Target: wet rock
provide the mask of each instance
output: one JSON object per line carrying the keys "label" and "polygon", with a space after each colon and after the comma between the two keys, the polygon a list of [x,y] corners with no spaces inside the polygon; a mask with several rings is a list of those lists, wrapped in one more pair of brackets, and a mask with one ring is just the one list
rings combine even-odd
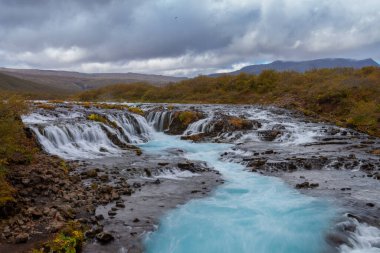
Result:
{"label": "wet rock", "polygon": [[152,177],[152,174],[150,170],[146,168],[145,170],[144,168],[145,173],[147,177]]}
{"label": "wet rock", "polygon": [[29,239],[29,234],[25,233],[22,233],[18,234],[15,238],[15,243],[19,244],[20,243],[26,243]]}
{"label": "wet rock", "polygon": [[282,135],[282,132],[278,130],[261,130],[263,131],[258,131],[258,135],[261,140],[266,141],[272,141],[276,139],[278,137]]}
{"label": "wet rock", "polygon": [[136,218],[132,221],[135,223],[137,223],[141,221],[137,218]]}
{"label": "wet rock", "polygon": [[116,216],[117,214],[117,212],[113,210],[109,210],[111,211],[108,211],[108,215],[111,216]]}
{"label": "wet rock", "polygon": [[108,152],[108,150],[106,148],[102,147],[98,150],[101,152]]}
{"label": "wet rock", "polygon": [[307,189],[319,187],[319,184],[317,183],[310,183],[307,181],[305,181],[305,182],[297,184],[296,185],[296,189]]}
{"label": "wet rock", "polygon": [[374,207],[376,205],[373,203],[366,203],[366,206],[370,207]]}
{"label": "wet rock", "polygon": [[194,163],[188,162],[184,163],[179,163],[177,164],[178,168],[185,170],[190,170],[194,168]]}
{"label": "wet rock", "polygon": [[86,231],[85,234],[86,237],[89,238],[93,238],[97,235],[103,232],[103,226],[95,225],[97,226],[92,227],[91,229]]}
{"label": "wet rock", "polygon": [[111,233],[107,232],[101,232],[96,235],[96,239],[101,243],[105,244],[110,242],[115,239],[114,238],[114,237]]}
{"label": "wet rock", "polygon": [[116,205],[116,207],[121,208],[125,208],[125,204],[121,202],[117,202]]}
{"label": "wet rock", "polygon": [[99,220],[104,220],[104,216],[101,214],[95,216],[96,220],[101,221]]}
{"label": "wet rock", "polygon": [[346,234],[340,232],[336,232],[334,233],[329,233],[326,237],[326,241],[331,245],[334,247],[338,247],[342,245],[343,244],[350,246],[352,246],[352,242],[351,244]]}
{"label": "wet rock", "polygon": [[189,135],[181,136],[181,140],[189,140],[195,142],[199,142],[205,140],[206,137],[208,137],[208,134],[206,133],[197,133],[199,134],[195,134]]}
{"label": "wet rock", "polygon": [[247,165],[249,167],[253,167],[251,168],[258,170],[256,169],[260,169],[266,164],[267,160],[268,159],[260,158],[254,158],[254,160],[249,162]]}
{"label": "wet rock", "polygon": [[134,187],[132,188],[141,188],[142,185],[140,184],[142,183],[134,182],[132,186]]}

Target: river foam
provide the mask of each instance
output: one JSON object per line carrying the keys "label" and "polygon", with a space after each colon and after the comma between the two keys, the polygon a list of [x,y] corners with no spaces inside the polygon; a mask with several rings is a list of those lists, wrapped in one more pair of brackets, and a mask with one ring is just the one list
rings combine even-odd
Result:
{"label": "river foam", "polygon": [[280,180],[275,178],[262,176],[245,171],[243,166],[239,164],[219,161],[219,154],[229,148],[229,145],[209,143],[197,144],[182,141],[175,137],[162,135],[155,137],[151,147],[149,142],[140,146],[147,152],[152,151],[157,152],[161,144],[161,150],[180,146],[186,153],[186,158],[205,161],[210,165],[222,173],[226,183],[217,189],[211,197],[191,201],[166,215],[162,220],[157,231],[147,236],[145,240],[147,252],[164,253],[197,252],[288,252],[294,253],[301,252],[321,252],[328,249],[328,245],[324,242],[324,235],[330,226],[330,222],[336,214],[334,209],[329,203],[310,197],[305,196],[290,188]]}

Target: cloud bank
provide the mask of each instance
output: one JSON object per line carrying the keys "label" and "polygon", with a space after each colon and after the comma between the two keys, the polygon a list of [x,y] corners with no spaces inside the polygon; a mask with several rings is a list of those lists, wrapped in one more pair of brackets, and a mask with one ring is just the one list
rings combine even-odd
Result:
{"label": "cloud bank", "polygon": [[246,64],[259,63],[275,60],[299,60],[331,57],[368,58],[380,59],[380,1],[376,0],[250,0],[208,0],[196,1],[174,0],[94,0],[90,1],[72,0],[59,1],[49,0],[0,0],[0,66],[51,69],[71,70],[87,72],[134,72],[190,76],[240,68]]}

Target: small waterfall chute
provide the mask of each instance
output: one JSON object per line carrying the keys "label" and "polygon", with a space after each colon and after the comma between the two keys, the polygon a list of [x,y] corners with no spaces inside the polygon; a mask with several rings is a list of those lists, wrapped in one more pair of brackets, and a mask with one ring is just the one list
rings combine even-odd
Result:
{"label": "small waterfall chute", "polygon": [[168,111],[153,111],[149,112],[146,118],[149,125],[153,127],[156,131],[163,132],[168,129],[171,122],[172,116],[172,112]]}

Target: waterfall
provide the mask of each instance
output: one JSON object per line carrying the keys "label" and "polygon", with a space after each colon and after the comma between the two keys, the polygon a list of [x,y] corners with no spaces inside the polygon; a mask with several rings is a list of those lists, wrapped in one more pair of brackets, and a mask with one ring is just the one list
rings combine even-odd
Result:
{"label": "waterfall", "polygon": [[108,137],[106,133],[99,123],[87,122],[86,123],[82,123],[58,125],[48,125],[44,127],[31,126],[32,131],[36,134],[39,142],[46,151],[51,154],[57,155],[66,159],[89,158],[96,158],[100,156],[109,155],[113,154],[117,155],[121,153],[121,149],[114,144]]}
{"label": "waterfall", "polygon": [[152,111],[148,113],[147,118],[148,123],[157,131],[162,132],[168,129],[171,121],[172,115],[173,114],[169,111]]}
{"label": "waterfall", "polygon": [[24,123],[33,131],[42,147],[48,153],[59,156],[66,159],[81,159],[85,158],[89,159],[107,156],[118,156],[122,154],[124,149],[129,143],[134,144],[142,143],[148,141],[151,137],[153,130],[144,117],[139,115],[120,111],[113,112],[95,111],[108,120],[110,124],[86,119],[86,113],[82,113],[67,111],[63,113],[59,113],[52,111],[41,110],[22,117]]}
{"label": "waterfall", "polygon": [[114,115],[108,114],[107,117],[111,122],[115,122],[120,129],[121,129],[123,134],[127,137],[127,141],[131,143],[139,143],[146,142],[150,137],[152,130],[145,118],[139,115],[125,114],[120,114]]}
{"label": "waterfall", "polygon": [[210,124],[213,119],[213,116],[209,116],[209,117],[199,120],[190,124],[184,133],[184,135],[190,135],[194,134],[201,133],[211,132],[213,127],[211,124]]}

